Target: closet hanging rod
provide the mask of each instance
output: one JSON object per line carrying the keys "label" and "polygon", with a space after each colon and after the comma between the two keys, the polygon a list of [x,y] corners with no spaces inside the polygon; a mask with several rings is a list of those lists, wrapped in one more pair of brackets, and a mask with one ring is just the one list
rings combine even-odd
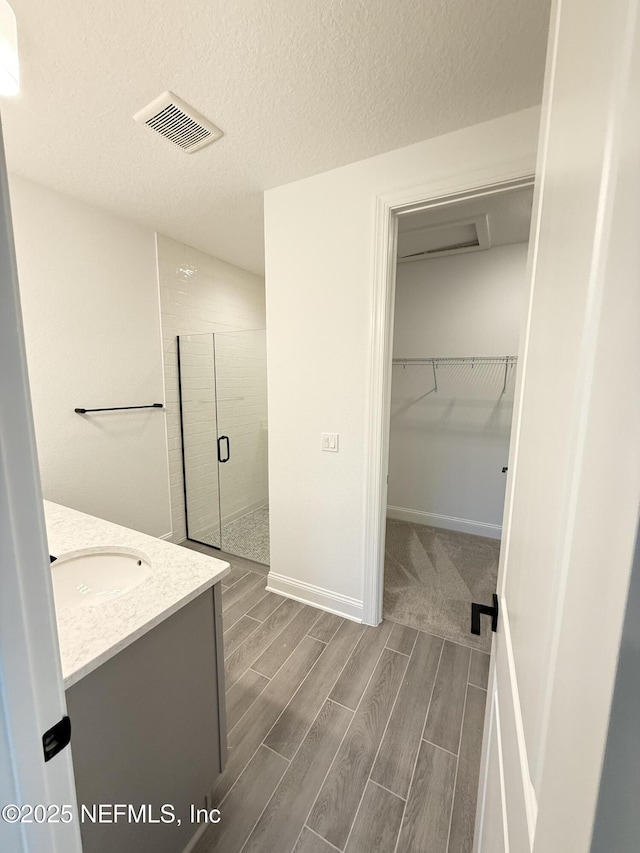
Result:
{"label": "closet hanging rod", "polygon": [[114,407],[100,408],[75,408],[73,412],[80,414],[85,414],[94,412],[113,411],[154,408],[163,408],[163,403],[155,403],[154,404],[135,406]]}
{"label": "closet hanging rod", "polygon": [[436,364],[447,364],[451,365],[456,364],[477,364],[494,363],[511,365],[517,363],[517,356],[469,356],[467,357],[432,357],[410,358],[393,358],[393,364],[407,365]]}
{"label": "closet hanging rod", "polygon": [[442,365],[469,365],[473,368],[475,364],[497,364],[504,365],[504,377],[503,381],[502,394],[506,393],[509,370],[517,363],[517,356],[470,356],[466,357],[434,357],[412,358],[393,358],[393,364],[403,366],[428,365],[432,367],[434,387],[433,391],[438,392],[438,381],[436,368]]}

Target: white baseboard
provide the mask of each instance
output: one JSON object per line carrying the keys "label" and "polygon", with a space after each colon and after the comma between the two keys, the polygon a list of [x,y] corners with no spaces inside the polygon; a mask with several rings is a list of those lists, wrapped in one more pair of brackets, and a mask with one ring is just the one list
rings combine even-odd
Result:
{"label": "white baseboard", "polygon": [[167,541],[172,541],[173,534],[172,530],[171,532],[165,534],[159,537],[161,539]]}
{"label": "white baseboard", "polygon": [[199,826],[199,827],[186,846],[181,853],[192,853],[195,849],[200,839],[209,825],[206,821]]}
{"label": "white baseboard", "polygon": [[363,622],[363,602],[359,600],[301,581],[275,573],[270,571],[267,576],[267,590],[287,597],[357,622]]}
{"label": "white baseboard", "polygon": [[483,536],[496,539],[500,539],[502,535],[502,526],[494,524],[475,521],[468,519],[454,517],[410,509],[401,507],[387,506],[387,514],[389,518],[400,520]]}

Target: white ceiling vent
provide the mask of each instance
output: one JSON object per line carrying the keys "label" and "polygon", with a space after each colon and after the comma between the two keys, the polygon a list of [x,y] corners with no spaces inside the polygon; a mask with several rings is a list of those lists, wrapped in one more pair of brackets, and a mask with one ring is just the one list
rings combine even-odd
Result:
{"label": "white ceiling vent", "polygon": [[473,218],[412,229],[399,229],[398,238],[398,262],[406,262],[490,248],[491,244],[489,236],[488,217],[485,215]]}
{"label": "white ceiling vent", "polygon": [[196,151],[217,140],[223,135],[222,131],[197,111],[181,99],[171,92],[167,91],[143,108],[133,116],[135,121],[143,123],[189,153]]}

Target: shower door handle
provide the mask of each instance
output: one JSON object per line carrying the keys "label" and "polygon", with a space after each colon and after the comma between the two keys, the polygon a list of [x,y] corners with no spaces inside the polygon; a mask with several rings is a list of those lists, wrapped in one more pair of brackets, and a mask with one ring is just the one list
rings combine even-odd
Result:
{"label": "shower door handle", "polygon": [[[229,461],[230,457],[230,441],[228,436],[223,435],[218,438],[217,443],[217,449],[218,461],[221,463],[225,463]],[[226,440],[226,454],[224,458],[222,457],[221,450],[221,442]]]}

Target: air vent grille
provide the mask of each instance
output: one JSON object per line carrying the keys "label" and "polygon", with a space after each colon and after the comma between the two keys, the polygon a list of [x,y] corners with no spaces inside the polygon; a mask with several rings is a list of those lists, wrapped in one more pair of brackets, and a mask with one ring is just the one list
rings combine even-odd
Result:
{"label": "air vent grille", "polygon": [[143,123],[189,153],[198,150],[214,141],[222,136],[222,132],[206,118],[171,92],[165,92],[133,116],[136,121]]}

